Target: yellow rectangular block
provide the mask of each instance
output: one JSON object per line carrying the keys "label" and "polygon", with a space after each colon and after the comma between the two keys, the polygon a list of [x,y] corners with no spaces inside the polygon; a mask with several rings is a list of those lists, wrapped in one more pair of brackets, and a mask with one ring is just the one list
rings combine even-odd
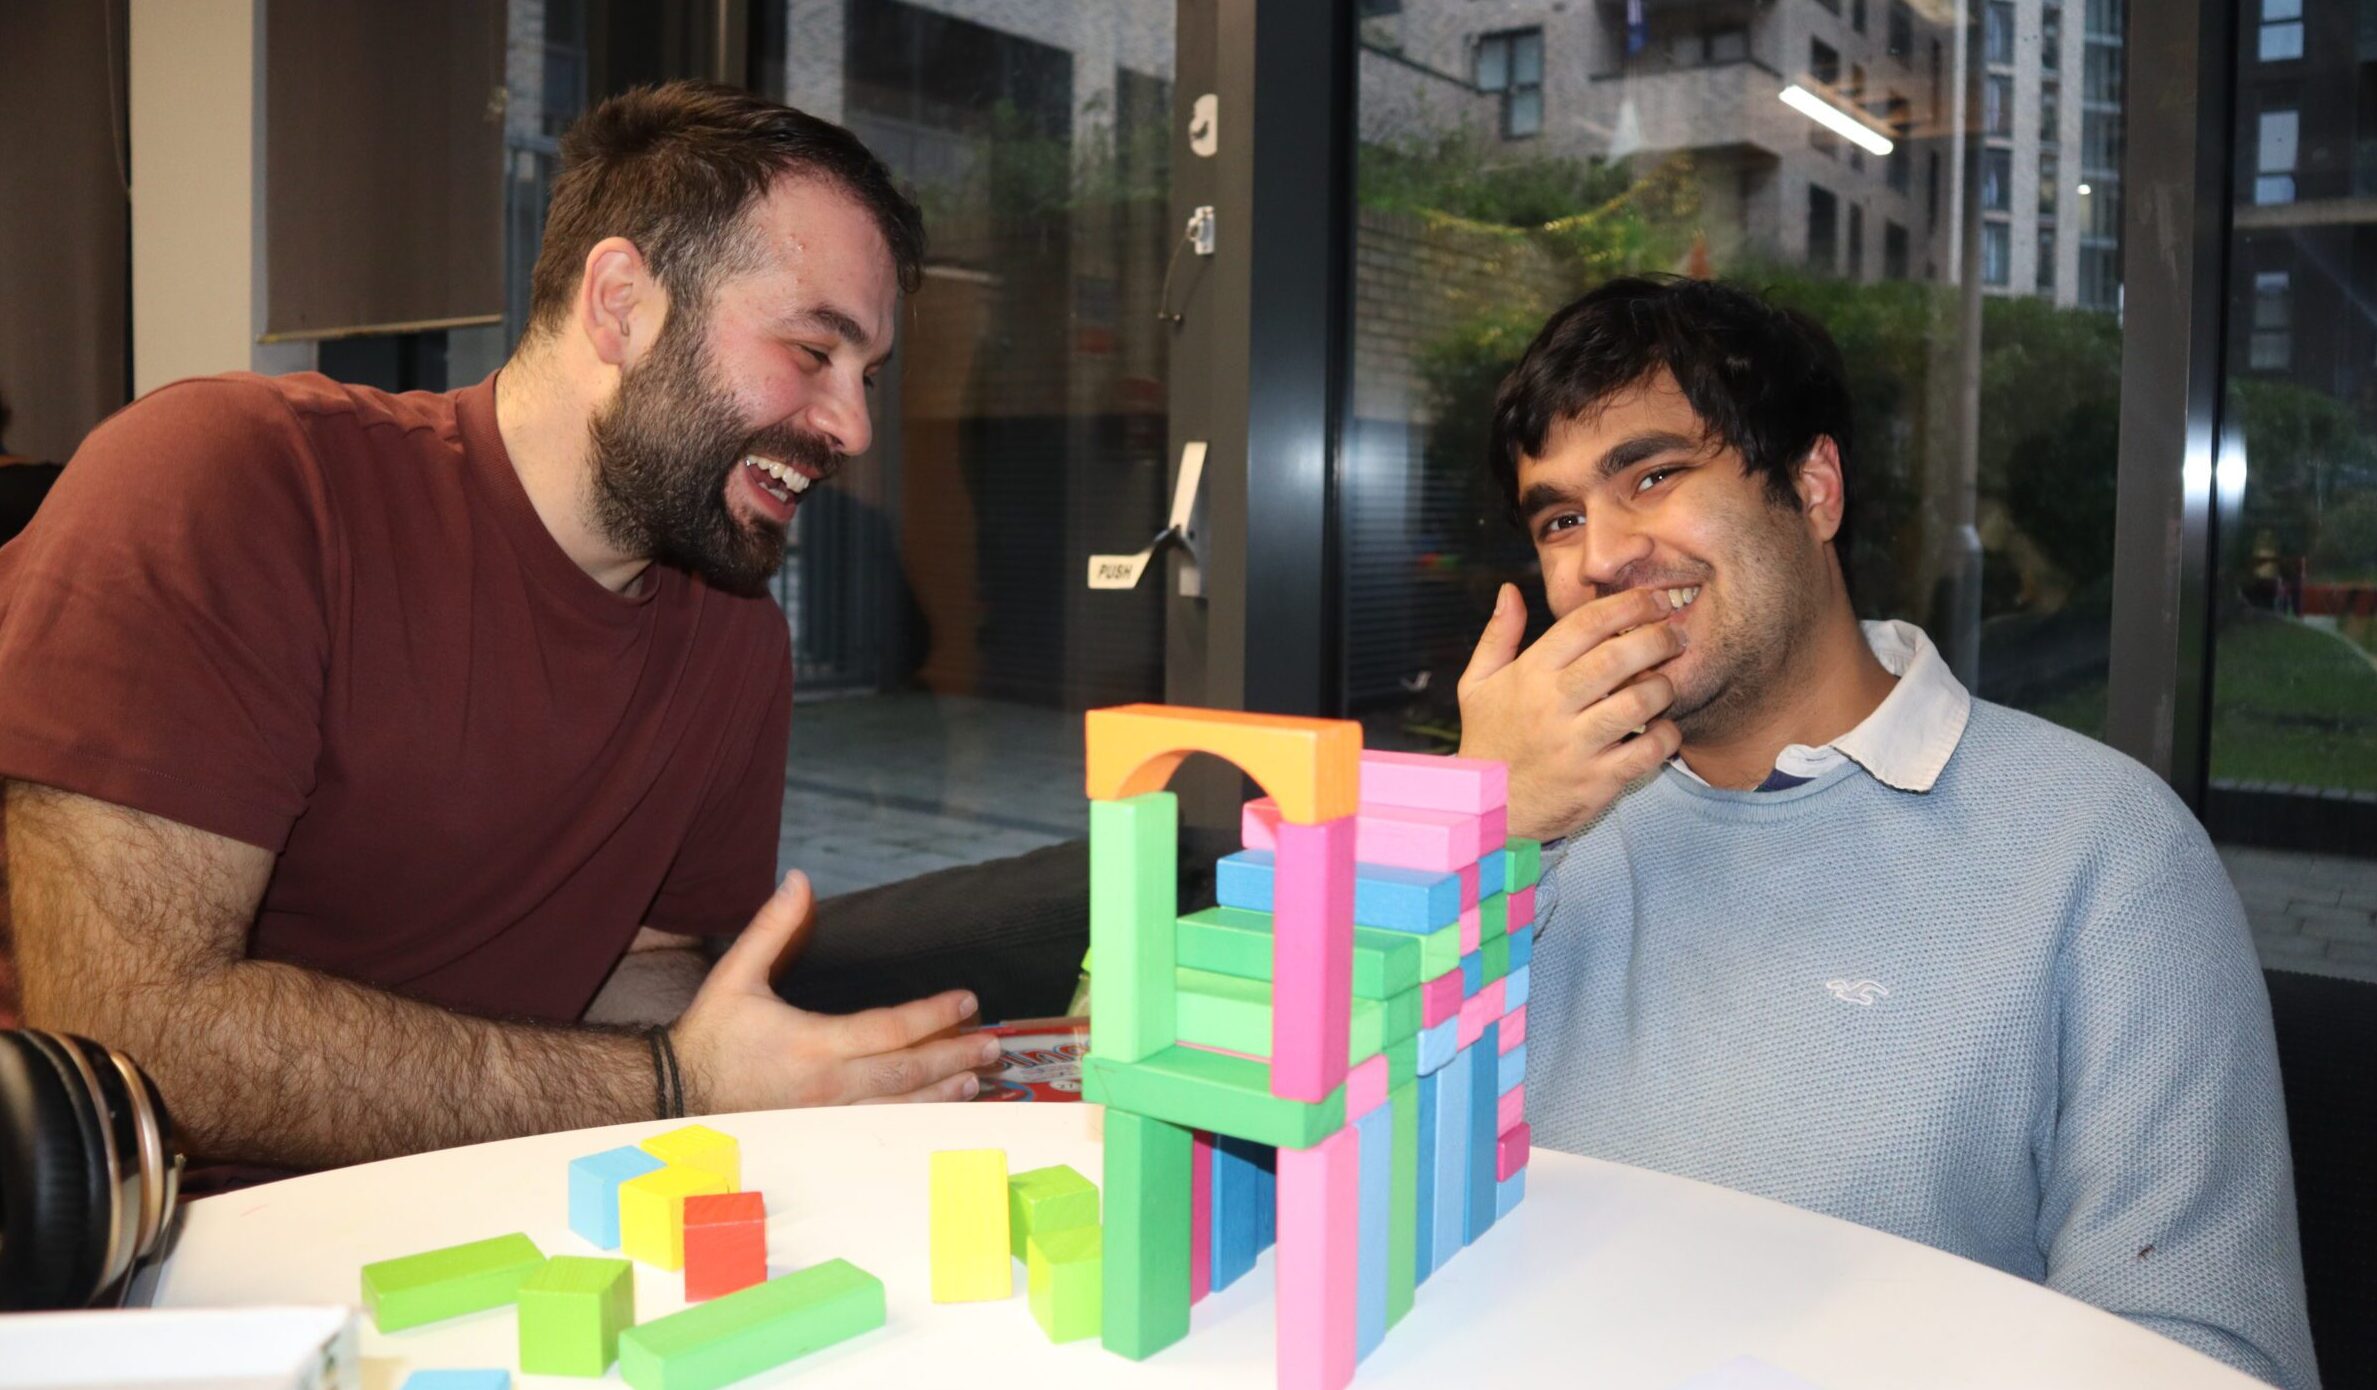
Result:
{"label": "yellow rectangular block", "polygon": [[1003,1300],[1013,1292],[1006,1161],[1003,1149],[939,1151],[931,1155],[930,1194],[932,1298],[936,1302]]}
{"label": "yellow rectangular block", "polygon": [[618,1189],[622,1252],[631,1258],[665,1270],[680,1270],[683,1265],[684,1203],[687,1196],[724,1193],[736,1190],[715,1172],[669,1165],[623,1182]]}
{"label": "yellow rectangular block", "polygon": [[741,1191],[738,1141],[705,1125],[695,1124],[672,1130],[646,1140],[639,1146],[647,1153],[667,1164],[715,1174],[725,1182],[724,1192]]}

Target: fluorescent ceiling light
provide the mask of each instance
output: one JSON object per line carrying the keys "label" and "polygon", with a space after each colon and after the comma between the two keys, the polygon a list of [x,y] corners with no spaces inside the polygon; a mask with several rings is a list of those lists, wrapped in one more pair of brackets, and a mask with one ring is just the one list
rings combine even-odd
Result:
{"label": "fluorescent ceiling light", "polygon": [[1782,102],[1830,130],[1878,156],[1888,156],[1894,147],[1893,142],[1857,118],[1819,95],[1793,82],[1780,92]]}

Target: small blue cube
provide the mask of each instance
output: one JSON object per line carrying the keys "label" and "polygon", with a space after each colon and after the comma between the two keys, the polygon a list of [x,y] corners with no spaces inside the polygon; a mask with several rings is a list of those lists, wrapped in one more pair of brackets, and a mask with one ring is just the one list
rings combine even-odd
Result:
{"label": "small blue cube", "polygon": [[1531,967],[1518,967],[1514,966],[1513,970],[1505,979],[1504,1007],[1506,1013],[1525,1006],[1529,1000]]}
{"label": "small blue cube", "polygon": [[433,1369],[413,1371],[403,1383],[402,1390],[512,1390],[512,1373],[505,1369]]}
{"label": "small blue cube", "polygon": [[1522,1041],[1508,1051],[1501,1053],[1498,1061],[1497,1094],[1505,1094],[1524,1081],[1527,1044]]}
{"label": "small blue cube", "polygon": [[637,1147],[625,1146],[575,1159],[569,1167],[569,1224],[572,1230],[600,1249],[617,1249],[621,1243],[618,1192],[621,1183],[665,1166],[661,1160]]}

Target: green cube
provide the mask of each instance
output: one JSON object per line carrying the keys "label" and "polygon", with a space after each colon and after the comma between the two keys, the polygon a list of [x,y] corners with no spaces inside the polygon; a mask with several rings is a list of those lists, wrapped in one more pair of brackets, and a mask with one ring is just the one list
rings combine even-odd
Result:
{"label": "green cube", "polygon": [[1508,937],[1509,901],[1507,894],[1497,893],[1480,899],[1480,942]]}
{"label": "green cube", "polygon": [[524,1373],[593,1377],[605,1375],[616,1358],[620,1334],[634,1324],[634,1275],[630,1260],[566,1255],[551,1258],[519,1287],[518,1298],[519,1366]]}
{"label": "green cube", "polygon": [[689,1308],[623,1332],[618,1346],[621,1377],[636,1390],[712,1390],[883,1325],[887,1315],[882,1281],[843,1260],[833,1259]]}
{"label": "green cube", "polygon": [[1036,1233],[1030,1238],[1027,1253],[1027,1298],[1032,1315],[1052,1342],[1063,1343],[1101,1335],[1102,1269],[1102,1231],[1095,1225]]}
{"label": "green cube", "polygon": [[1011,1175],[1008,1180],[1010,1244],[1015,1258],[1026,1258],[1026,1247],[1031,1235],[1099,1225],[1099,1194],[1096,1185],[1067,1165],[1054,1165]]}
{"label": "green cube", "polygon": [[1502,979],[1509,974],[1510,942],[1507,936],[1482,941],[1481,946],[1483,982],[1489,984]]}
{"label": "green cube", "polygon": [[379,1332],[391,1332],[514,1303],[521,1284],[544,1264],[543,1254],[525,1234],[512,1234],[367,1264],[361,1270],[362,1300]]}
{"label": "green cube", "polygon": [[1535,885],[1541,878],[1541,844],[1537,841],[1513,836],[1506,843],[1509,857],[1505,885],[1506,892],[1513,892]]}
{"label": "green cube", "polygon": [[1463,953],[1460,924],[1456,922],[1432,932],[1414,937],[1420,948],[1419,977],[1423,982],[1457,969]]}

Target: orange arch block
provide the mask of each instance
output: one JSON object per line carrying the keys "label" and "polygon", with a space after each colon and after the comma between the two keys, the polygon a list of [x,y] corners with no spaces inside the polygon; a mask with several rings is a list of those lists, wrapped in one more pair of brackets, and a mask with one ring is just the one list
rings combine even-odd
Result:
{"label": "orange arch block", "polygon": [[1361,729],[1352,721],[1140,704],[1091,711],[1086,715],[1087,795],[1094,800],[1115,800],[1163,790],[1184,758],[1196,752],[1222,757],[1256,780],[1279,805],[1285,821],[1310,825],[1355,815],[1358,803]]}

